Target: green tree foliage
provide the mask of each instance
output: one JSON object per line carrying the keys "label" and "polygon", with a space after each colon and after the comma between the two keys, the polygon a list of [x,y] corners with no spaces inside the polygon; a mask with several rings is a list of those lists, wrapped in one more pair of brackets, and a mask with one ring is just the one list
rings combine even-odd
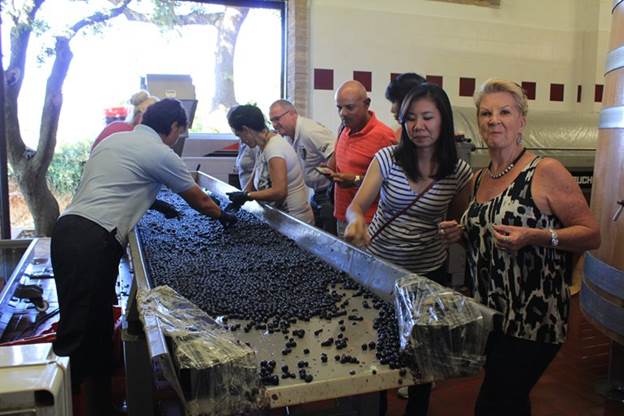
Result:
{"label": "green tree foliage", "polygon": [[84,141],[59,146],[56,151],[47,172],[48,183],[53,192],[59,195],[73,195],[80,181],[84,164],[89,156],[91,143]]}

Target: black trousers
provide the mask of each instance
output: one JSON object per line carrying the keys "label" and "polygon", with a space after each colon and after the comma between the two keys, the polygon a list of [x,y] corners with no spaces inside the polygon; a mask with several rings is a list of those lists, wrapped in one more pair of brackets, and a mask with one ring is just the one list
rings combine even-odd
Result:
{"label": "black trousers", "polygon": [[311,200],[311,206],[313,211],[315,222],[315,226],[333,235],[337,235],[336,224],[336,220],[333,214],[334,205],[333,200],[333,193],[331,189],[324,190],[315,192]]}
{"label": "black trousers", "polygon": [[548,366],[555,357],[561,346],[560,344],[550,344],[533,342],[505,335],[500,332],[493,332],[488,340],[485,370],[485,377],[478,396],[475,408],[475,415],[480,416],[500,415],[511,416],[531,416],[531,408],[529,396],[532,389]]}
{"label": "black trousers", "polygon": [[60,318],[55,342],[52,347],[57,355],[70,357],[72,383],[75,389],[87,377],[97,377],[110,375],[112,368],[112,351],[114,286],[117,278],[119,262],[124,250],[114,237],[114,232],[109,232],[94,222],[79,216],[68,215],[60,218],[53,231],[51,245],[51,256],[60,310]]}

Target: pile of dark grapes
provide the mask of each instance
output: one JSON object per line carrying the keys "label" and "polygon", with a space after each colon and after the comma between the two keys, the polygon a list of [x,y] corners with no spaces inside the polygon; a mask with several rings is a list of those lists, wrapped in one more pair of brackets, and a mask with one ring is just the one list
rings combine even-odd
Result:
{"label": "pile of dark grapes", "polygon": [[[223,321],[244,320],[246,325],[230,325],[230,330],[281,332],[285,334],[295,329],[297,321],[308,321],[313,317],[328,319],[359,320],[348,308],[348,304],[334,288],[338,287],[355,292],[355,296],[365,296],[365,306],[376,309],[380,312],[373,325],[379,334],[376,343],[376,355],[380,362],[394,368],[400,368],[398,329],[393,306],[378,298],[349,277],[298,246],[252,215],[242,210],[237,213],[238,223],[225,230],[220,223],[194,211],[177,195],[163,191],[158,197],[172,204],[183,214],[180,218],[167,220],[158,212],[148,211],[139,223],[138,228],[141,242],[146,254],[148,273],[155,286],[168,285],[213,317],[224,316]],[[273,383],[277,377],[272,377],[274,367],[263,369],[264,375]]]}

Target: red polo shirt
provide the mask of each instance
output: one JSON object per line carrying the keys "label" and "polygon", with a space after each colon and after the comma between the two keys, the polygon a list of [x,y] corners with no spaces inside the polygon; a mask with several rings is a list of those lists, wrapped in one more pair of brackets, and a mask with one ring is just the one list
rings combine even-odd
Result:
{"label": "red polo shirt", "polygon": [[130,123],[123,121],[114,121],[106,126],[100,133],[94,142],[92,146],[91,151],[95,148],[97,144],[106,138],[115,133],[122,132],[131,131],[135,128]]}
{"label": "red polo shirt", "polygon": [[[385,147],[396,144],[395,132],[376,118],[374,112],[369,112],[370,118],[364,128],[352,135],[349,128],[343,129],[336,144],[335,151],[336,171],[364,176],[369,165],[377,151]],[[343,188],[335,185],[335,199],[334,216],[341,221],[345,221],[346,210],[357,192],[358,187]],[[366,222],[370,223],[377,209],[378,197],[373,203],[365,214]]]}

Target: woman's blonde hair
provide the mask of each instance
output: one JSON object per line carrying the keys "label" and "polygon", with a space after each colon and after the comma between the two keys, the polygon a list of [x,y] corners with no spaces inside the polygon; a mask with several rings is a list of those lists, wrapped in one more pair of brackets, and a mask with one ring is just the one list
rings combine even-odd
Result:
{"label": "woman's blonde hair", "polygon": [[512,95],[513,98],[516,103],[518,109],[524,117],[528,115],[528,99],[523,89],[516,83],[512,81],[491,78],[484,82],[475,93],[473,98],[478,112],[481,101],[484,96],[493,93],[502,92],[506,92]]}
{"label": "woman's blonde hair", "polygon": [[149,106],[159,101],[157,97],[150,95],[148,91],[144,90],[140,90],[140,91],[132,95],[130,102],[134,107],[133,113],[132,120],[134,124],[139,124],[140,118]]}

